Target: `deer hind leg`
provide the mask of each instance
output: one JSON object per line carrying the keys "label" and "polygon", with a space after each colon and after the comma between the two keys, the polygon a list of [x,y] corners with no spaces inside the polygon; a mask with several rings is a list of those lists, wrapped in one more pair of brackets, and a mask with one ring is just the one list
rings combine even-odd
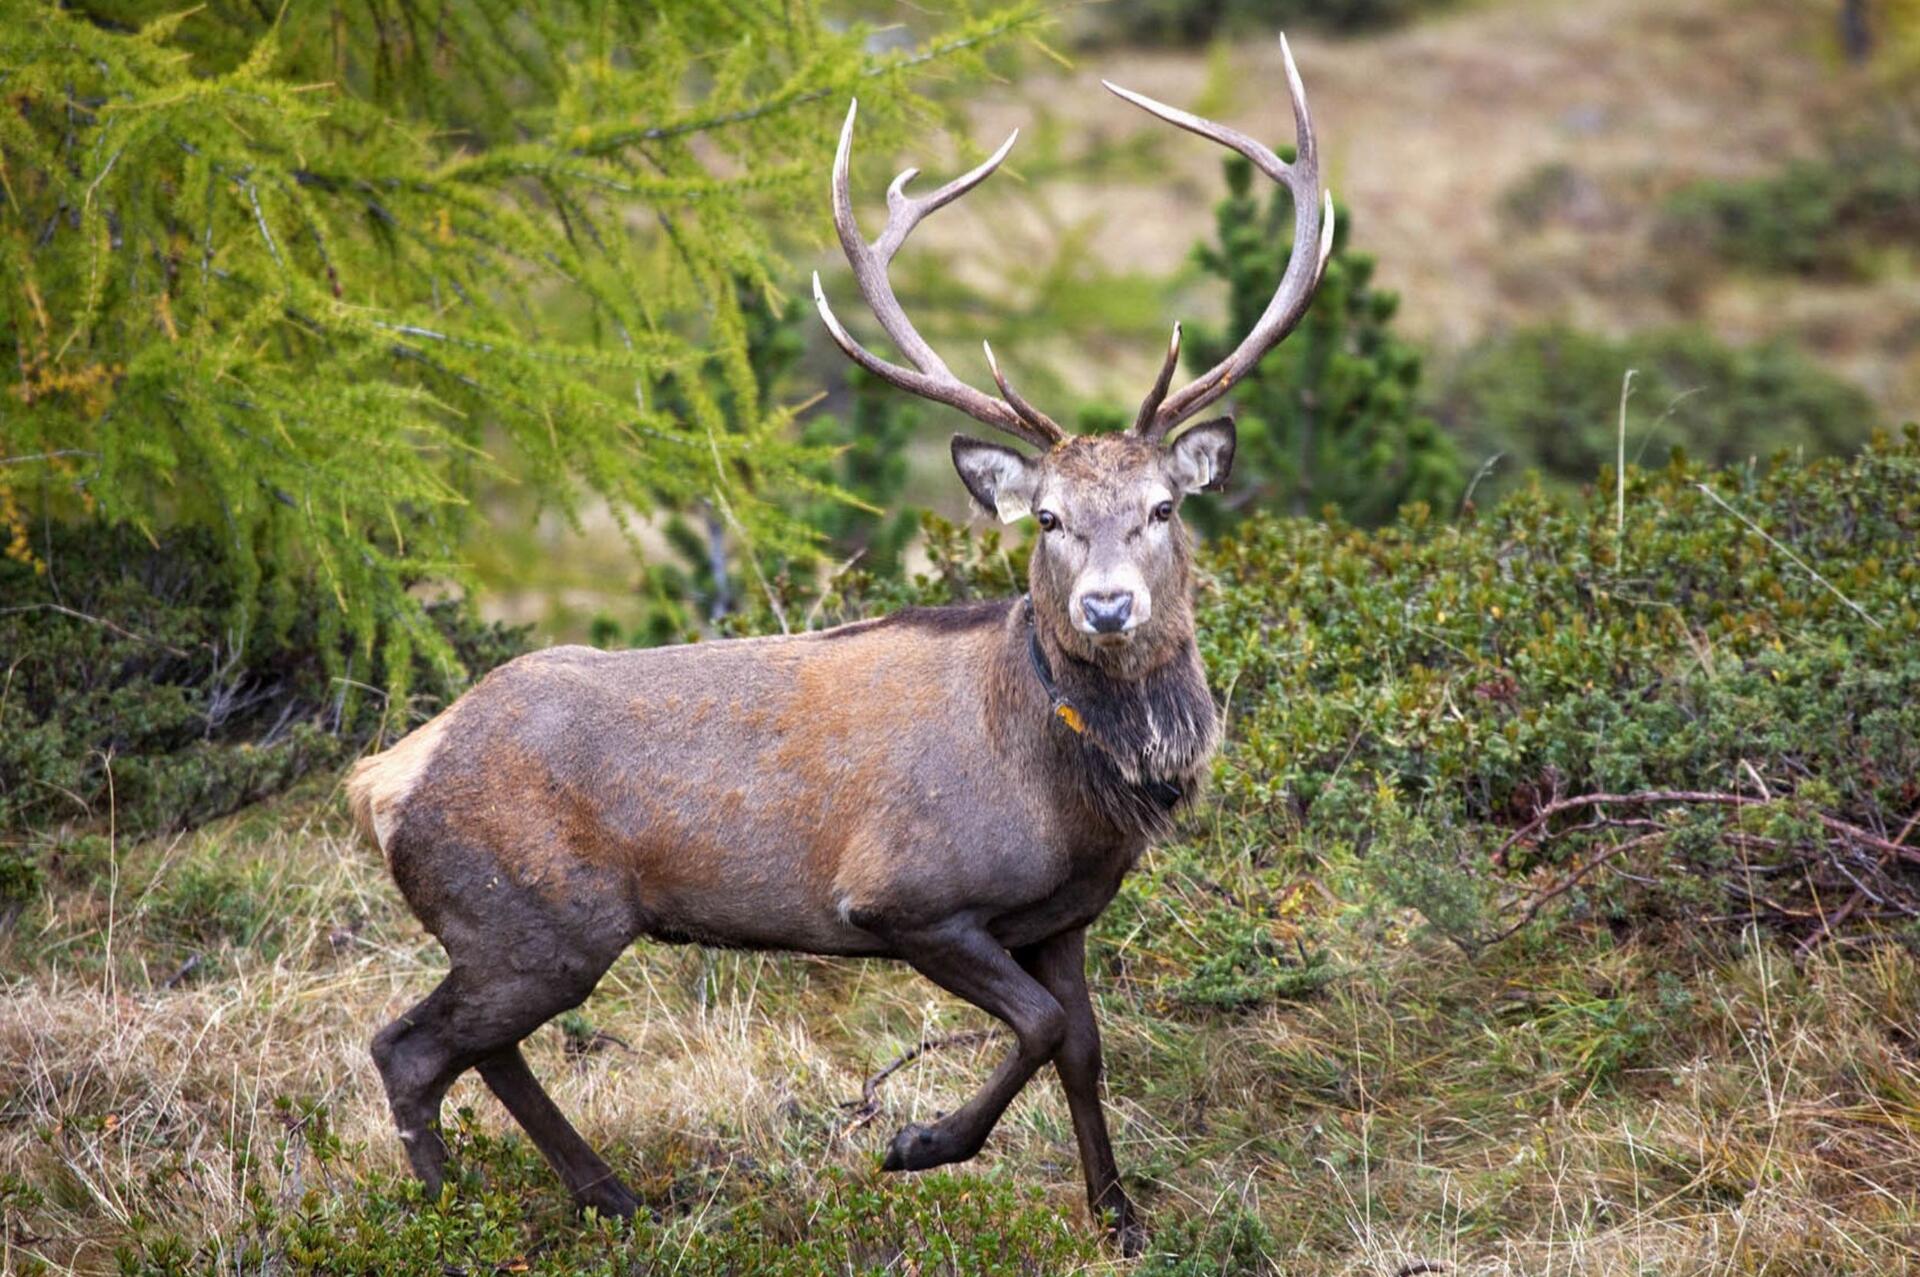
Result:
{"label": "deer hind leg", "polygon": [[580,877],[557,899],[519,888],[506,875],[487,873],[488,891],[442,901],[433,924],[454,966],[437,990],[375,1036],[371,1049],[411,1163],[431,1194],[440,1191],[448,1152],[438,1130],[441,1103],[456,1077],[475,1067],[581,1204],[624,1217],[633,1215],[638,1203],[567,1120],[528,1069],[519,1045],[537,1028],[584,1001],[635,932],[614,882]]}
{"label": "deer hind leg", "polygon": [[983,929],[971,925],[887,938],[926,977],[1007,1023],[1016,1036],[1016,1046],[978,1093],[959,1109],[931,1125],[911,1124],[896,1134],[882,1167],[887,1170],[921,1170],[971,1158],[981,1147],[1010,1102],[1035,1072],[1055,1056],[1065,1034],[1066,1016],[1058,1002]]}
{"label": "deer hind leg", "polygon": [[582,1206],[593,1206],[605,1214],[632,1215],[638,1202],[563,1116],[526,1066],[518,1044],[554,1016],[583,1002],[612,958],[570,953],[563,958],[517,970],[498,954],[483,962],[460,962],[427,999],[375,1036],[372,1050],[414,1172],[435,1195],[443,1182],[447,1151],[438,1129],[442,1102],[454,1079],[473,1067],[526,1131]]}
{"label": "deer hind leg", "polygon": [[398,1133],[405,1146],[413,1172],[424,1183],[429,1196],[438,1196],[443,1182],[447,1150],[438,1128],[444,1095],[468,1064],[459,1061],[449,1042],[445,1026],[458,999],[459,971],[453,972],[424,1000],[376,1034],[370,1050],[383,1082]]}
{"label": "deer hind leg", "polygon": [[636,1213],[640,1204],[612,1170],[582,1138],[536,1080],[517,1045],[496,1053],[476,1066],[484,1081],[527,1133],[582,1207],[593,1207],[603,1215],[629,1217]]}

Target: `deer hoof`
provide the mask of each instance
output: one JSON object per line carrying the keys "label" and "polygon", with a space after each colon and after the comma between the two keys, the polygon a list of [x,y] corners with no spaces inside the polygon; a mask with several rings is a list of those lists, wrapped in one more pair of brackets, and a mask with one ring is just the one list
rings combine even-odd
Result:
{"label": "deer hoof", "polygon": [[896,1133],[881,1168],[889,1172],[922,1170],[943,1164],[951,1159],[947,1156],[941,1134],[936,1128],[915,1124],[909,1124]]}
{"label": "deer hoof", "polygon": [[602,1217],[632,1219],[640,1210],[640,1203],[623,1184],[616,1180],[603,1180],[576,1195],[576,1204],[581,1209],[594,1208]]}
{"label": "deer hoof", "polygon": [[1138,1258],[1145,1254],[1149,1240],[1149,1235],[1145,1227],[1138,1222],[1130,1220],[1119,1224],[1111,1229],[1110,1236],[1119,1249],[1123,1257],[1129,1259]]}

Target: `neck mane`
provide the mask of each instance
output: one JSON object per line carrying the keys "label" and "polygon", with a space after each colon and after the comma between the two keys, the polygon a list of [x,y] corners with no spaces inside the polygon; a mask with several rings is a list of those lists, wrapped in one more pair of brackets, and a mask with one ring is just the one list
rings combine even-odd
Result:
{"label": "neck mane", "polygon": [[[1167,831],[1177,810],[1194,795],[1203,767],[1219,743],[1218,719],[1189,621],[1178,628],[1177,637],[1162,634],[1152,662],[1091,660],[1084,654],[1085,644],[1062,644],[1039,611],[1016,606],[1009,636],[1016,646],[1019,674],[1030,686],[1030,714],[1092,811],[1123,833],[1157,835]],[[1189,604],[1181,598],[1182,620]]]}

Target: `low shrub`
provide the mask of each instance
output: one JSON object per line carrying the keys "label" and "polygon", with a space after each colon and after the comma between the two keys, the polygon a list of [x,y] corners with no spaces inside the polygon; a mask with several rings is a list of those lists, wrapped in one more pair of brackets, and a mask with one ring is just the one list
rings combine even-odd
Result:
{"label": "low shrub", "polygon": [[1211,548],[1200,634],[1216,686],[1232,688],[1233,739],[1216,775],[1223,813],[1243,845],[1296,847],[1372,884],[1354,895],[1417,908],[1464,945],[1478,946],[1552,903],[1619,925],[1765,922],[1810,939],[1847,924],[1904,924],[1920,907],[1920,840],[1913,837],[1920,800],[1920,568],[1920,429],[1843,459],[1775,459],[1716,472],[1690,460],[1629,474],[1622,527],[1610,496],[1562,505],[1533,487],[1463,525],[1436,525],[1417,513],[1376,533],[1296,520],[1259,519]]}
{"label": "low shrub", "polygon": [[1760,272],[1836,278],[1867,278],[1879,273],[1881,259],[1891,250],[1902,250],[1920,238],[1920,166],[1914,163],[1912,138],[1893,130],[1882,130],[1844,140],[1820,157],[1791,161],[1775,174],[1738,181],[1702,180],[1679,190],[1668,201],[1661,235],[1669,247],[1702,249],[1724,262]]}
{"label": "low shrub", "polygon": [[[229,1235],[195,1243],[166,1228],[140,1227],[116,1255],[126,1277],[164,1277],[287,1268],[296,1272],[414,1274],[435,1277],[454,1272],[582,1274],[645,1272],[792,1277],[841,1272],[1038,1277],[1086,1268],[1100,1257],[1099,1241],[1077,1217],[1064,1215],[1036,1190],[999,1175],[928,1174],[902,1183],[827,1169],[803,1184],[789,1183],[791,1172],[719,1165],[695,1212],[667,1202],[658,1217],[625,1222],[590,1217],[582,1226],[554,1227],[566,1210],[549,1171],[526,1140],[486,1135],[464,1109],[450,1135],[456,1173],[441,1198],[428,1201],[416,1181],[366,1175],[350,1195],[310,1188],[295,1202],[277,1202],[264,1192],[251,1191],[245,1221]],[[282,1163],[311,1158],[321,1171],[354,1169],[347,1149],[329,1134],[324,1106],[287,1105],[289,1136],[282,1143]],[[550,1209],[529,1212],[529,1203],[545,1200]],[[730,1192],[713,1196],[723,1177]]]}
{"label": "low shrub", "polygon": [[[283,594],[250,630],[235,629],[241,610],[209,536],[184,530],[151,543],[131,530],[89,524],[51,527],[44,574],[14,560],[0,560],[0,651],[7,653],[4,693],[0,695],[0,828],[15,836],[67,822],[110,825],[121,835],[189,826],[284,788],[302,775],[348,758],[384,723],[408,727],[456,695],[469,671],[479,673],[524,649],[525,634],[479,623],[454,602],[432,603],[429,613],[466,668],[447,671],[417,656],[412,667],[410,704],[390,707],[375,682],[373,654],[355,646],[331,600]],[[0,903],[22,892],[25,875],[0,858]],[[27,853],[16,845],[5,855],[24,862]]]}
{"label": "low shrub", "polygon": [[1675,447],[1710,466],[1729,466],[1791,448],[1812,456],[1850,452],[1870,436],[1877,416],[1865,393],[1784,345],[1732,348],[1697,328],[1657,330],[1615,340],[1559,325],[1524,328],[1483,341],[1460,357],[1433,409],[1475,465],[1499,459],[1473,493],[1482,504],[1500,492],[1513,491],[1526,471],[1538,471],[1549,487],[1570,490],[1592,482],[1616,460],[1622,378],[1629,369],[1637,371],[1628,404],[1627,453],[1629,464],[1662,463]]}
{"label": "low shrub", "polygon": [[1288,884],[1293,868],[1182,844],[1157,855],[1153,864],[1128,879],[1095,930],[1091,952],[1105,988],[1136,997],[1148,1009],[1182,1015],[1242,1011],[1278,1000],[1303,1000],[1320,990],[1336,973],[1324,950],[1307,948],[1298,922],[1307,903],[1297,884]]}

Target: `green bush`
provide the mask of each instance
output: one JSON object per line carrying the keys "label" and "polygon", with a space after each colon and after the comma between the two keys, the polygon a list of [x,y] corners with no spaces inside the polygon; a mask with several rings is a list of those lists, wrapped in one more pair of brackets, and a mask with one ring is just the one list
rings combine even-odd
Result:
{"label": "green bush", "polygon": [[[661,1271],[714,1276],[814,1277],[818,1274],[911,1272],[943,1277],[1045,1277],[1082,1269],[1100,1258],[1100,1242],[1077,1215],[1066,1216],[1037,1192],[1001,1176],[937,1173],[878,1183],[834,1168],[796,1184],[790,1172],[722,1164],[708,1168],[694,1202],[661,1201],[661,1218],[623,1223],[601,1218],[557,1228],[553,1209],[529,1213],[529,1204],[555,1198],[550,1172],[526,1141],[479,1133],[464,1109],[451,1136],[457,1177],[438,1201],[425,1200],[417,1183],[370,1174],[349,1194],[310,1188],[299,1201],[279,1203],[257,1190],[233,1233],[197,1245],[165,1229],[140,1226],[116,1255],[126,1277],[166,1277],[286,1268],[296,1272],[411,1274],[477,1273],[606,1274]],[[344,1162],[345,1150],[328,1132],[324,1109],[305,1104],[306,1114],[281,1157],[312,1156],[324,1172]]]}
{"label": "green bush", "polygon": [[1213,1277],[1217,1274],[1251,1274],[1275,1271],[1281,1248],[1268,1227],[1255,1212],[1240,1206],[1223,1206],[1208,1216],[1189,1216],[1154,1234],[1148,1253],[1137,1270],[1138,1277]]}
{"label": "green bush", "polygon": [[1703,180],[1685,187],[1670,197],[1661,234],[1672,248],[1702,248],[1723,261],[1760,272],[1847,278],[1871,277],[1878,272],[1880,259],[1890,250],[1908,250],[1920,237],[1920,165],[1915,162],[1912,138],[1895,130],[1858,136],[1836,144],[1826,156],[1792,161],[1773,175],[1738,181]]}
{"label": "green bush", "polygon": [[[235,628],[235,589],[210,535],[185,529],[151,543],[128,528],[54,524],[46,531],[44,573],[16,561],[0,561],[0,651],[7,652],[6,690],[0,697],[0,826],[10,837],[64,822],[108,824],[123,836],[192,825],[277,791],[316,768],[338,765],[385,724],[410,726],[457,694],[465,680],[417,654],[409,705],[391,707],[331,598],[277,592],[271,610],[248,631]],[[478,674],[525,649],[525,633],[479,624],[458,605],[442,602],[424,611],[464,669]],[[0,900],[23,889],[13,874],[0,870]]]}
{"label": "green bush", "polygon": [[1482,341],[1458,360],[1434,406],[1435,413],[1474,464],[1500,457],[1474,495],[1483,505],[1498,492],[1513,490],[1526,471],[1538,471],[1550,487],[1569,491],[1594,482],[1617,458],[1621,384],[1628,369],[1637,371],[1628,405],[1627,452],[1628,464],[1663,462],[1674,447],[1714,468],[1790,449],[1811,457],[1847,452],[1863,443],[1876,425],[1876,412],[1865,393],[1784,345],[1731,348],[1696,328],[1657,330],[1617,340],[1551,325],[1522,329]]}
{"label": "green bush", "polygon": [[[1716,473],[1693,461],[1629,475],[1624,528],[1616,532],[1611,482],[1595,500],[1561,505],[1534,488],[1457,527],[1414,517],[1369,534],[1342,525],[1260,518],[1212,547],[1200,631],[1215,686],[1233,689],[1233,738],[1216,775],[1223,816],[1247,847],[1296,847],[1372,884],[1357,894],[1422,909],[1433,923],[1471,946],[1513,917],[1477,916],[1503,897],[1575,878],[1557,902],[1599,911],[1616,922],[1761,920],[1807,935],[1848,900],[1847,920],[1899,922],[1915,900],[1914,856],[1891,849],[1920,801],[1920,429],[1845,459],[1776,459]],[[1672,791],[1708,794],[1703,800],[1584,805],[1536,828],[1534,814],[1557,798]]]}

